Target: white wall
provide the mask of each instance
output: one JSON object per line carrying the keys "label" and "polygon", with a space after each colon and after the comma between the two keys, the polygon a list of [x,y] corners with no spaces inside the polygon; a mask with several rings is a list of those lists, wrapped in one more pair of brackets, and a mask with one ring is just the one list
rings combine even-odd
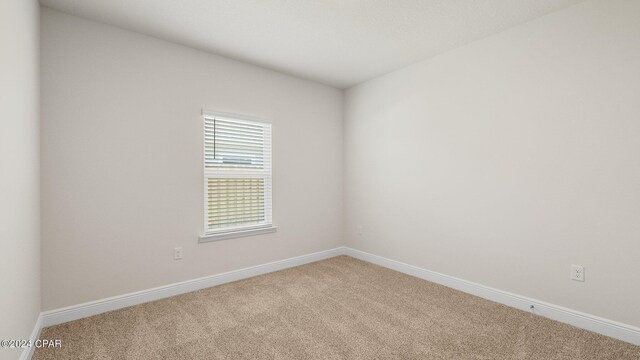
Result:
{"label": "white wall", "polygon": [[[342,243],[342,91],[296,78],[43,8],[42,17],[42,153],[43,309],[47,310],[218,273],[336,247]],[[274,221],[278,228],[277,233],[203,244],[196,242],[203,227],[203,126],[199,111],[204,108],[273,119],[274,170]],[[183,246],[184,260],[173,261],[174,246]]]}
{"label": "white wall", "polygon": [[[345,101],[346,242],[348,246],[457,277],[640,327],[640,287],[635,277],[640,271],[640,0],[588,1],[349,89]],[[569,264],[586,265],[586,283],[569,280]]]}
{"label": "white wall", "polygon": [[[40,310],[40,257],[39,152],[39,93],[38,86],[39,20],[39,6],[37,0],[2,0],[0,5],[0,244],[2,255],[0,262],[0,339],[28,339],[33,329]],[[13,359],[19,356],[21,349],[0,349],[0,359]]]}

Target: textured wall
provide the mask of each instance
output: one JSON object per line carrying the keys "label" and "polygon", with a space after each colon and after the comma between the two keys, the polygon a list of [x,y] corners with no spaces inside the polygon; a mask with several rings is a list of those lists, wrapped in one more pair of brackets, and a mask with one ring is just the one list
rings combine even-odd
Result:
{"label": "textured wall", "polygon": [[[43,308],[47,310],[246,267],[335,247],[342,242],[342,94],[339,90],[205,53],[128,31],[44,9],[42,16],[42,78],[43,272]],[[273,122],[273,217],[277,233],[203,244],[196,243],[203,228],[203,126],[200,110],[206,109],[272,118]],[[172,249],[177,246],[183,246],[183,260],[174,261]]]}
{"label": "textured wall", "polygon": [[[0,339],[28,339],[33,329],[40,311],[40,262],[39,147],[39,91],[38,87],[39,19],[39,3],[35,0],[2,0],[0,4],[0,248],[2,252],[0,263]],[[22,350],[0,348],[0,359],[16,359]]]}
{"label": "textured wall", "polygon": [[[640,163],[637,158],[640,153],[640,2],[629,0],[586,2],[354,87],[346,93],[345,125],[347,244],[358,249],[483,284],[640,327],[640,286],[626,275],[640,273]],[[586,265],[586,283],[569,280],[570,264]]]}

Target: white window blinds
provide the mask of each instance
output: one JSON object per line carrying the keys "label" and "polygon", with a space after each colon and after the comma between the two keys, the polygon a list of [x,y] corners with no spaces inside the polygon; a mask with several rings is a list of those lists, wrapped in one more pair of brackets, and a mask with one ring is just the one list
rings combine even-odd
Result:
{"label": "white window blinds", "polygon": [[204,114],[205,150],[204,163],[205,185],[205,233],[214,233],[263,227],[272,225],[271,164],[271,124],[265,122],[249,120],[233,116]]}

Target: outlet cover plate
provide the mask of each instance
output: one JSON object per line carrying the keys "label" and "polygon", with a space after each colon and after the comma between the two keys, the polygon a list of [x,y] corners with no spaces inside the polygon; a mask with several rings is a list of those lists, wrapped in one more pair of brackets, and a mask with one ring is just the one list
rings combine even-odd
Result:
{"label": "outlet cover plate", "polygon": [[571,273],[570,278],[573,280],[583,282],[585,281],[585,273],[584,266],[578,265],[571,265]]}
{"label": "outlet cover plate", "polygon": [[178,260],[182,259],[182,247],[178,247],[174,248],[174,260]]}

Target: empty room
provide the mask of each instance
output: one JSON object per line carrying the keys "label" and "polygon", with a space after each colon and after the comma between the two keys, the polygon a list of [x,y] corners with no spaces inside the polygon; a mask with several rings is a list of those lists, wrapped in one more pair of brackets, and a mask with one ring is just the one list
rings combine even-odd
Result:
{"label": "empty room", "polygon": [[640,227],[640,0],[0,0],[0,312],[0,360],[103,359],[237,359],[640,360]]}

